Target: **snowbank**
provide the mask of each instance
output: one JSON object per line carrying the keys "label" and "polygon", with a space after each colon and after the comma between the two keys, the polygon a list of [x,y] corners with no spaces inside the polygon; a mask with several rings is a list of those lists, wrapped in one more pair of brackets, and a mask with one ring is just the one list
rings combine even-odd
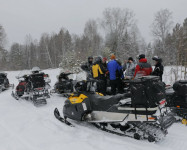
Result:
{"label": "snowbank", "polygon": [[[11,89],[0,93],[0,150],[67,150],[65,149],[72,150],[115,150],[159,150],[185,150],[187,146],[187,141],[186,143],[187,135],[187,127],[181,124],[175,124],[169,129],[169,133],[165,139],[156,144],[145,141],[140,141],[136,140],[126,137],[122,137],[101,131],[92,126],[85,123],[81,123],[73,121],[74,124],[77,124],[76,127],[69,127],[56,120],[53,114],[53,111],[56,107],[60,110],[62,110],[63,104],[65,99],[59,95],[55,94],[48,100],[48,105],[38,108],[34,107],[32,103],[23,100],[17,101],[11,97]],[[60,71],[59,69],[52,69],[48,70],[43,71],[49,74],[51,79],[51,85],[53,86],[56,81],[56,75],[58,75]],[[20,72],[16,71],[8,72],[8,78],[10,79],[10,83],[17,85],[18,81],[15,77]],[[81,72],[78,76],[79,79],[85,75]],[[164,78],[167,79],[167,76]]]}

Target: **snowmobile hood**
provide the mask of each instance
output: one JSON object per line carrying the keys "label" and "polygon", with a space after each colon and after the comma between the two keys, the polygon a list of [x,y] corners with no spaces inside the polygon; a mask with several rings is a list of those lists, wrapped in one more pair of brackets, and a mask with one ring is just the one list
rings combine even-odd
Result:
{"label": "snowmobile hood", "polygon": [[145,58],[143,58],[138,61],[141,63],[147,63],[147,59]]}
{"label": "snowmobile hood", "polygon": [[0,70],[0,74],[5,74],[5,72]]}

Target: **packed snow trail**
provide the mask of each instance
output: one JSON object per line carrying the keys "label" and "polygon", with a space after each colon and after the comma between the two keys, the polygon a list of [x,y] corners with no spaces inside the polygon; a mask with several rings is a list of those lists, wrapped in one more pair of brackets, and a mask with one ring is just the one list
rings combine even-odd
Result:
{"label": "packed snow trail", "polygon": [[[71,121],[76,127],[70,127],[60,122],[54,117],[53,112],[56,106],[60,111],[62,113],[63,104],[65,100],[62,96],[55,94],[52,95],[50,99],[47,100],[48,104],[44,106],[40,107],[36,107],[30,102],[22,100],[16,101],[11,95],[11,89],[8,90],[0,93],[0,150],[60,150],[64,149],[73,150],[77,149],[84,150],[115,150],[113,149],[122,150],[122,149],[131,150],[185,150],[187,146],[187,127],[179,123],[172,126],[168,131],[169,133],[164,140],[156,144],[145,141],[141,141],[135,140],[131,138],[119,136],[104,132],[99,130],[93,126],[86,123],[80,123],[75,121]],[[56,77],[59,73],[59,69],[52,70],[43,71],[49,74],[51,79],[51,84],[52,88],[56,81]],[[19,84],[15,76],[19,75],[19,71],[11,71],[7,72],[10,83]]]}

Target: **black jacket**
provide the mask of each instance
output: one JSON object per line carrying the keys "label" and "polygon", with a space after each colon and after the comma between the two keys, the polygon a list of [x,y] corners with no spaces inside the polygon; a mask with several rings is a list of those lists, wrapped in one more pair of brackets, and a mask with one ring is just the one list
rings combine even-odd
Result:
{"label": "black jacket", "polygon": [[164,67],[161,63],[157,63],[155,66],[154,71],[153,70],[152,75],[159,76],[162,82],[162,77],[164,69]]}
{"label": "black jacket", "polygon": [[87,62],[85,64],[81,65],[81,69],[87,72],[90,72],[92,68],[92,65],[94,64]]}

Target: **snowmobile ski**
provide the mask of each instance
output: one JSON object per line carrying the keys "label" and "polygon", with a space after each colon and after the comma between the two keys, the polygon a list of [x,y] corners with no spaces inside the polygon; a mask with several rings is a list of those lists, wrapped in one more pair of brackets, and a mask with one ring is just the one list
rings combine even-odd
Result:
{"label": "snowmobile ski", "polygon": [[55,117],[61,122],[64,123],[69,126],[74,127],[74,125],[67,121],[65,118],[61,117],[59,110],[56,108],[55,107],[54,113]]}

